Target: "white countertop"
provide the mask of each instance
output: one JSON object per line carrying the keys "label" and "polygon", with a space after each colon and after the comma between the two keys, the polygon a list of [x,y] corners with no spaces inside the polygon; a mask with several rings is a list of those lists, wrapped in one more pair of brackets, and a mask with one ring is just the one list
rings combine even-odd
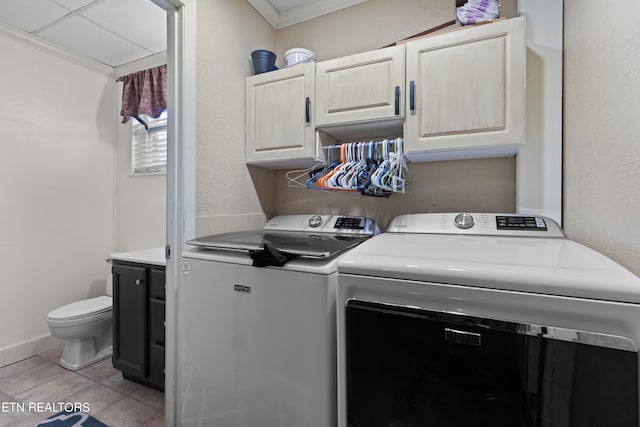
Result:
{"label": "white countertop", "polygon": [[160,265],[164,266],[166,265],[165,252],[164,246],[159,248],[155,248],[135,251],[115,253],[109,255],[107,259],[113,260],[133,262],[144,264]]}

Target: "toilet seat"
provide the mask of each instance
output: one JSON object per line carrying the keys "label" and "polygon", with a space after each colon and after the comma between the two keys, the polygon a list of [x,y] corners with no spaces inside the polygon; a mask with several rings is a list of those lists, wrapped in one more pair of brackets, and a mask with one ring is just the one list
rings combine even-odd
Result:
{"label": "toilet seat", "polygon": [[112,310],[112,297],[106,296],[101,296],[93,298],[75,302],[59,307],[51,311],[48,315],[49,320],[70,320],[79,319],[109,312]]}

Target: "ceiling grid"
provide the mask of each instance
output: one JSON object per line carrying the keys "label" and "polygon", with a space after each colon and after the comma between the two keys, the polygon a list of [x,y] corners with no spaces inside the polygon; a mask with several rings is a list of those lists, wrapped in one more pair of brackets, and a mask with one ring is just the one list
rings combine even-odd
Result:
{"label": "ceiling grid", "polygon": [[[166,12],[150,0],[0,0],[0,22],[56,47],[114,68],[161,53],[166,51]],[[361,3],[367,0],[246,0],[276,29],[282,28]]]}

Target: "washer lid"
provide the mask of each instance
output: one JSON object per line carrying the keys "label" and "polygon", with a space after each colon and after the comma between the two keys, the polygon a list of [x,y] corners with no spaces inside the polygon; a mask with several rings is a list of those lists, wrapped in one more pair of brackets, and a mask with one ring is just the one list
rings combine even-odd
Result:
{"label": "washer lid", "polygon": [[102,313],[112,310],[112,298],[108,296],[101,296],[95,298],[74,302],[60,307],[53,310],[48,315],[49,319],[54,319],[58,320],[79,318]]}
{"label": "washer lid", "polygon": [[339,261],[338,270],[340,274],[347,274],[485,288],[623,302],[640,303],[640,278],[605,256],[578,243],[565,238],[544,238],[430,234],[383,233],[370,239],[350,251]]}

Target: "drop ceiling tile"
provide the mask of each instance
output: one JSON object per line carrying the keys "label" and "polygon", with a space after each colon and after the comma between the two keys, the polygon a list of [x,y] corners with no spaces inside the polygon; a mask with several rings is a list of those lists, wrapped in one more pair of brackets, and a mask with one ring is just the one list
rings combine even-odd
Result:
{"label": "drop ceiling tile", "polygon": [[149,0],[105,0],[80,12],[84,16],[101,26],[155,53],[166,51],[166,24],[167,20],[166,12]]}
{"label": "drop ceiling tile", "polygon": [[72,11],[78,10],[79,9],[94,1],[95,0],[53,0],[53,1],[66,8]]}
{"label": "drop ceiling tile", "polygon": [[0,21],[27,32],[32,32],[55,20],[67,15],[69,11],[61,6],[48,0],[0,0]]}
{"label": "drop ceiling tile", "polygon": [[41,37],[67,49],[96,60],[110,66],[115,67],[150,55],[151,53],[94,24],[80,16],[73,16],[37,34]]}

